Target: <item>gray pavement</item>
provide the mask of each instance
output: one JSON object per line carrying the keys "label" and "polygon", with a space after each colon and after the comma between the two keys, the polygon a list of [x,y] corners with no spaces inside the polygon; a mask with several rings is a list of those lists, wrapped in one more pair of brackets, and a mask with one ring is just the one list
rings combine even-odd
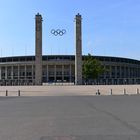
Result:
{"label": "gray pavement", "polygon": [[25,97],[0,97],[0,140],[140,140],[140,95],[122,95],[124,96],[118,95],[120,96],[59,96]]}

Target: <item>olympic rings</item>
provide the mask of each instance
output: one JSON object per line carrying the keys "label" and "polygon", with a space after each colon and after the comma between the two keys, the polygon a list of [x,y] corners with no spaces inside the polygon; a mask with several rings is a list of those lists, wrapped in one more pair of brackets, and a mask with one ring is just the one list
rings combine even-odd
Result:
{"label": "olympic rings", "polygon": [[53,35],[58,36],[56,35],[64,36],[62,35],[66,34],[66,30],[65,29],[59,30],[61,29],[54,30],[56,29],[52,29],[51,32]]}

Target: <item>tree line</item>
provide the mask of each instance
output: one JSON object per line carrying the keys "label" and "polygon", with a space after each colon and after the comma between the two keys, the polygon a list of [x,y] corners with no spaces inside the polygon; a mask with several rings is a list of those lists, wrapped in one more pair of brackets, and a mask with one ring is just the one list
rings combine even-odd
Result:
{"label": "tree line", "polygon": [[90,80],[91,81],[98,78],[98,77],[106,71],[105,69],[99,60],[95,59],[92,55],[91,57],[91,54],[87,54],[89,55],[85,57],[83,63],[83,68],[82,73],[83,71],[83,76],[85,83],[86,84],[90,84]]}

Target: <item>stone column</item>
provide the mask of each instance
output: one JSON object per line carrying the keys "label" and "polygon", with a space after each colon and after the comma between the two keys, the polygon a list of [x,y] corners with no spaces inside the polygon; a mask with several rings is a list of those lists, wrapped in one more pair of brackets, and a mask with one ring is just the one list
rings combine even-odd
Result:
{"label": "stone column", "polygon": [[42,85],[42,17],[39,13],[36,15],[35,22],[36,20],[36,24],[35,35],[36,33],[35,40],[35,54],[36,52],[35,57],[35,84],[38,85]]}
{"label": "stone column", "polygon": [[115,64],[115,80],[117,77],[117,66]]}
{"label": "stone column", "polygon": [[62,65],[62,82],[64,82],[64,65]]}
{"label": "stone column", "polygon": [[18,64],[18,81],[20,78],[20,66]]}
{"label": "stone column", "polygon": [[1,79],[1,66],[0,68],[0,81]]}
{"label": "stone column", "polygon": [[34,83],[34,65],[32,65],[32,86]]}
{"label": "stone column", "polygon": [[20,66],[18,64],[18,85],[22,84],[20,82]]}
{"label": "stone column", "polygon": [[72,80],[72,76],[71,67],[71,63],[70,66],[70,84]]}
{"label": "stone column", "polygon": [[47,83],[49,80],[49,76],[48,65],[47,66]]}
{"label": "stone column", "polygon": [[13,81],[13,66],[11,66],[11,78]]}
{"label": "stone column", "polygon": [[54,82],[56,82],[56,65],[54,65]]}
{"label": "stone column", "polygon": [[5,80],[7,80],[7,66],[5,66]]}
{"label": "stone column", "polygon": [[7,79],[8,81],[7,74],[7,66],[5,66],[5,83],[7,86]]}
{"label": "stone column", "polygon": [[109,84],[112,84],[112,80],[113,82],[112,77],[112,66],[110,66],[110,77],[111,83]]}
{"label": "stone column", "polygon": [[11,85],[13,85],[14,73],[13,68],[14,70],[13,66],[14,67],[12,64],[11,69]]}
{"label": "stone column", "polygon": [[25,76],[25,81],[24,79],[25,83],[23,84],[27,85],[27,71],[26,64],[24,68]]}
{"label": "stone column", "polygon": [[75,32],[76,36],[75,34],[76,40],[75,44],[76,43],[75,45],[76,47],[75,64],[75,84],[78,85],[82,85],[82,18],[80,14],[78,13],[75,18],[75,21],[76,25],[75,23],[76,32],[75,30],[76,34]]}
{"label": "stone column", "polygon": [[131,75],[130,72],[130,67],[128,67],[128,71],[129,83],[127,84],[130,84],[130,78],[131,80],[130,75]]}

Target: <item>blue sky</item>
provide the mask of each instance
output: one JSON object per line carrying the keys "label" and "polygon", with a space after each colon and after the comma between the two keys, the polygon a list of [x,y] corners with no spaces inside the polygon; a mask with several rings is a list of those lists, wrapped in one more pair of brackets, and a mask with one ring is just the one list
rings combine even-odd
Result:
{"label": "blue sky", "polygon": [[[140,0],[21,0],[0,0],[0,56],[11,56],[30,55],[34,55],[35,51],[35,14],[39,12],[43,17],[43,54],[49,55],[54,54],[74,54],[75,50],[74,41],[74,19],[75,15],[79,12],[82,16],[83,20],[83,54],[87,54],[90,53],[94,55],[109,56],[114,56],[132,58],[140,60]],[[55,37],[50,33],[51,29],[58,29],[67,29],[67,34],[62,37]]]}

